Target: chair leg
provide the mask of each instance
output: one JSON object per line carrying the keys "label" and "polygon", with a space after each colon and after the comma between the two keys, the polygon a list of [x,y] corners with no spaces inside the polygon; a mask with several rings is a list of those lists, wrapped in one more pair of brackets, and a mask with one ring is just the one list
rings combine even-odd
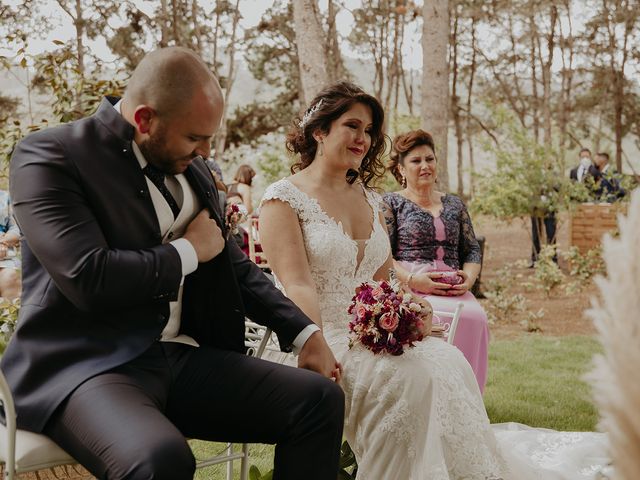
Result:
{"label": "chair leg", "polygon": [[246,444],[242,444],[242,451],[244,455],[241,460],[240,480],[248,480],[249,462],[249,445],[245,443]]}
{"label": "chair leg", "polygon": [[[229,480],[233,480],[233,461],[228,461],[227,464],[227,474],[226,479]],[[234,451],[234,447],[232,443],[228,443],[227,455],[229,456],[233,455]]]}

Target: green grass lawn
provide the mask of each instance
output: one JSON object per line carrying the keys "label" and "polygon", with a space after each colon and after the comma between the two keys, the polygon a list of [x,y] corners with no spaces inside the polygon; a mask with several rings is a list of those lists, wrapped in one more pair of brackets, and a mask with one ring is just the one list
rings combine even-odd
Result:
{"label": "green grass lawn", "polygon": [[[501,340],[490,343],[489,377],[484,396],[485,404],[492,423],[513,421],[533,426],[564,430],[588,431],[594,430],[598,418],[597,411],[592,403],[589,386],[582,380],[582,376],[591,368],[591,357],[602,349],[594,338],[581,336],[550,338],[533,335],[516,340]],[[250,464],[254,464],[264,473],[273,467],[273,447],[266,445],[250,445]],[[225,445],[195,441],[191,441],[198,459],[219,452]],[[226,466],[216,466],[197,471],[196,479],[219,480],[225,479]],[[235,463],[235,478],[239,478],[239,462]]]}
{"label": "green grass lawn", "polygon": [[492,423],[512,421],[526,424],[531,426],[551,428],[556,430],[589,431],[594,430],[598,419],[597,411],[592,402],[590,388],[581,378],[592,366],[591,360],[594,354],[602,350],[594,338],[581,336],[550,338],[535,336],[529,336],[516,340],[491,342],[489,359],[489,377],[484,396],[486,408]]}

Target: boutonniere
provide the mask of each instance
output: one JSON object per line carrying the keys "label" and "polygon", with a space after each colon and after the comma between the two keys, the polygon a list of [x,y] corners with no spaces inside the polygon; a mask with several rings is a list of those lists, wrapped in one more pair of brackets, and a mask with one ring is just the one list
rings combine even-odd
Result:
{"label": "boutonniere", "polygon": [[239,224],[245,221],[248,216],[248,212],[245,206],[241,204],[231,204],[227,206],[225,214],[225,223],[229,234],[237,234],[239,230],[238,231]]}

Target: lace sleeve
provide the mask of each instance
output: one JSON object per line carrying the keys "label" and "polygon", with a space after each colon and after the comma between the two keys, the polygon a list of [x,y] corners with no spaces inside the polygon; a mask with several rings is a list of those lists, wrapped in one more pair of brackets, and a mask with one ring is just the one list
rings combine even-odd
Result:
{"label": "lace sleeve", "polygon": [[397,251],[397,224],[396,213],[392,205],[393,205],[392,197],[387,194],[382,197],[381,205],[381,209],[384,215],[386,223],[393,256],[395,259]]}
{"label": "lace sleeve", "polygon": [[285,179],[282,179],[268,186],[260,202],[259,208],[269,201],[274,200],[279,200],[289,204],[301,220],[305,217],[304,198],[296,188],[290,182]]}
{"label": "lace sleeve", "polygon": [[480,246],[476,238],[470,217],[467,208],[461,200],[460,203],[460,232],[459,251],[460,265],[462,266],[466,263],[481,263],[481,251]]}

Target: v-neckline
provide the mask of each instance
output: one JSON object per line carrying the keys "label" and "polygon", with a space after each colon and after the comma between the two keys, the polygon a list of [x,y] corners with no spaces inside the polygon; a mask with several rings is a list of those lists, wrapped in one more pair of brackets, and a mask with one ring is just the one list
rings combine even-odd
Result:
{"label": "v-neckline", "polygon": [[421,211],[426,213],[430,215],[434,220],[440,218],[444,210],[444,202],[447,195],[446,193],[441,196],[440,199],[442,205],[439,210],[438,215],[434,215],[430,210],[424,208],[414,201],[405,196],[401,194],[396,192],[396,194],[405,200],[412,204]]}
{"label": "v-neckline", "polygon": [[[363,193],[371,214],[371,231],[367,239],[353,239],[345,230],[342,221],[338,221],[329,215],[323,208],[317,198],[313,197],[301,189],[287,178],[282,179],[286,181],[291,185],[299,192],[316,206],[319,212],[333,225],[339,230],[342,235],[352,243],[356,248],[356,266],[354,271],[354,275],[357,275],[366,256],[366,250],[370,241],[373,237],[375,232],[376,214],[375,210],[371,204],[365,190],[363,189]],[[362,258],[358,259],[359,247],[358,242],[364,242],[362,253]]]}

